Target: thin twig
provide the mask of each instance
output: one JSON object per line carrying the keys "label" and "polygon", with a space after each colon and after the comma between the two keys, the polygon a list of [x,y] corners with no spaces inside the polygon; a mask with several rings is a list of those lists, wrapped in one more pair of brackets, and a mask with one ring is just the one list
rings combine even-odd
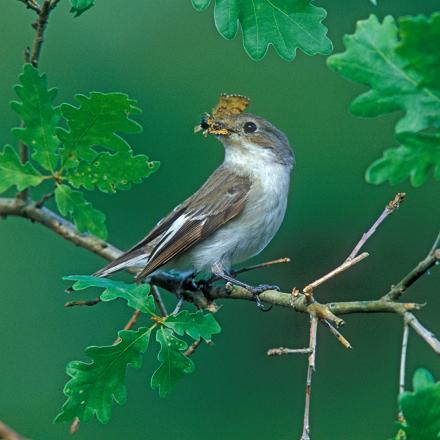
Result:
{"label": "thin twig", "polygon": [[157,286],[151,284],[151,293],[155,301],[156,306],[157,306],[160,312],[160,313],[163,317],[168,316],[168,313],[160,292]]}
{"label": "thin twig", "polygon": [[[283,257],[278,259],[272,260],[254,265],[245,267],[235,270],[234,270],[230,273],[234,276],[247,272],[263,268],[269,267],[278,264],[290,263],[291,259],[287,257]],[[213,282],[221,280],[221,278],[217,276],[213,276],[207,280],[207,284],[213,283]]]}
{"label": "thin twig", "polygon": [[295,349],[280,347],[278,348],[272,348],[267,351],[267,356],[280,356],[288,354],[309,354],[311,353],[311,349],[309,348]]}
{"label": "thin twig", "polygon": [[403,332],[401,350],[400,366],[399,383],[399,395],[405,391],[405,378],[407,351],[408,339],[409,329],[408,324],[404,319],[403,326]]}
{"label": "thin twig", "polygon": [[27,440],[26,438],[19,434],[11,428],[4,423],[0,421],[0,439],[9,440]]}
{"label": "thin twig", "polygon": [[409,272],[400,282],[392,286],[387,294],[381,298],[387,301],[395,301],[416,281],[433,267],[440,261],[440,234],[436,239],[432,248],[428,254],[423,260],[418,263],[416,267]]}
{"label": "thin twig", "polygon": [[36,1],[34,0],[18,0],[21,2],[26,5],[27,8],[30,9],[34,11],[38,14],[40,13],[40,7]]}
{"label": "thin twig", "polygon": [[[23,143],[25,142],[20,141],[19,144],[19,154],[21,163],[24,164],[28,161],[29,155],[28,148],[26,144]],[[29,190],[30,189],[26,188],[22,191],[18,192],[16,197],[21,200],[26,202],[28,200],[29,194]],[[24,123],[22,120],[20,123],[20,128],[24,128]]]}
{"label": "thin twig", "polygon": [[73,435],[77,433],[79,429],[80,421],[80,420],[77,416],[73,421],[70,426],[70,434]]}
{"label": "thin twig", "polygon": [[70,307],[83,306],[93,306],[101,302],[101,299],[99,298],[95,298],[90,300],[86,300],[70,301],[65,303],[64,306],[68,308]]}
{"label": "thin twig", "polygon": [[321,285],[330,279],[340,274],[355,265],[369,256],[370,255],[365,252],[360,255],[350,260],[345,261],[345,262],[325,275],[304,287],[303,292],[305,293],[312,292],[317,287]]}
{"label": "thin twig", "polygon": [[49,200],[54,197],[55,193],[54,191],[48,193],[43,195],[39,200],[34,202],[34,204],[36,208],[40,208]]}
{"label": "thin twig", "polygon": [[405,321],[434,351],[436,354],[440,354],[440,341],[436,338],[434,334],[425,328],[417,319],[412,313],[406,312],[403,315]]}
{"label": "thin twig", "polygon": [[317,330],[318,318],[314,316],[310,316],[310,332],[309,345],[310,353],[308,357],[308,364],[306,384],[305,401],[304,417],[303,430],[300,440],[310,440],[310,404],[311,396],[312,376],[315,369],[316,346],[317,340]]}
{"label": "thin twig", "polygon": [[56,7],[60,1],[61,0],[52,0],[51,4],[51,8],[52,10],[56,8]]}
{"label": "thin twig", "polygon": [[393,200],[388,203],[384,210],[379,217],[373,224],[367,232],[363,234],[362,238],[360,240],[356,245],[348,257],[347,261],[355,258],[369,238],[375,233],[377,229],[385,219],[397,209],[405,198],[406,194],[404,193],[398,193]]}
{"label": "thin twig", "polygon": [[44,0],[40,8],[39,14],[37,19],[33,26],[36,31],[34,42],[31,54],[30,60],[34,67],[38,66],[40,56],[42,47],[44,40],[44,35],[51,10],[51,4],[50,0]]}
{"label": "thin twig", "polygon": [[184,353],[185,356],[191,356],[199,347],[201,345],[202,339],[200,339],[191,344],[188,348]]}
{"label": "thin twig", "polygon": [[[23,3],[30,9],[31,9],[37,13],[37,18],[33,26],[35,30],[35,35],[32,50],[27,47],[24,52],[24,59],[25,63],[32,63],[33,67],[38,67],[41,52],[44,40],[44,35],[51,11],[56,7],[60,0],[49,1],[51,0],[43,0],[43,4],[41,6],[34,0],[19,0]],[[29,151],[28,147],[24,142],[20,141],[19,146],[19,151],[21,163],[26,163],[29,158]],[[17,198],[27,202],[29,195],[29,189],[25,189],[17,194]],[[24,128],[24,122],[22,120],[19,127]]]}
{"label": "thin twig", "polygon": [[440,249],[440,231],[434,242],[432,246],[428,255],[432,254],[433,256],[436,250]]}
{"label": "thin twig", "polygon": [[269,261],[254,265],[241,268],[235,271],[234,270],[234,275],[240,274],[243,273],[250,271],[268,267],[278,264],[290,263],[291,259],[287,257],[283,257],[285,258],[281,258]]}
{"label": "thin twig", "polygon": [[182,307],[185,301],[184,297],[182,296],[180,296],[176,305],[172,313],[170,313],[174,316],[178,314]]}
{"label": "thin twig", "polygon": [[136,309],[128,321],[123,328],[123,330],[130,330],[136,323],[138,319],[141,315],[141,311]]}
{"label": "thin twig", "polygon": [[[136,323],[141,314],[140,310],[135,310],[130,317],[126,324],[124,325],[123,330],[130,330]],[[114,345],[120,342],[121,340],[121,338],[119,336],[114,340],[113,345]]]}
{"label": "thin twig", "polygon": [[327,320],[321,320],[321,322],[328,327],[330,331],[336,338],[341,344],[343,346],[348,349],[352,349],[352,346],[348,340]]}

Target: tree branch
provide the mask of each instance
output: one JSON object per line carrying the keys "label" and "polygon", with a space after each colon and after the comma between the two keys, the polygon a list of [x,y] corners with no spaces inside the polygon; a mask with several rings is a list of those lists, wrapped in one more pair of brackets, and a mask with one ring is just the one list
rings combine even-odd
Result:
{"label": "tree branch", "polygon": [[4,423],[0,421],[0,439],[9,440],[27,440],[27,439],[16,432],[11,428]]}
{"label": "tree branch", "polygon": [[[113,260],[122,254],[121,250],[110,244],[90,234],[80,233],[73,224],[45,207],[37,208],[33,202],[26,202],[12,198],[0,198],[0,216],[5,218],[9,216],[23,217],[40,224],[50,229],[67,240],[108,260]],[[314,309],[319,315],[328,317],[338,326],[343,324],[342,320],[333,315],[339,315],[357,313],[396,313],[401,314],[407,311],[417,310],[422,306],[414,303],[399,303],[382,299],[370,301],[359,301],[332,303],[324,305],[318,303],[310,305],[306,302],[303,293],[294,298],[291,293],[270,290],[262,293],[260,297],[263,302],[277,306],[291,308],[296,311],[306,313]],[[210,300],[221,299],[234,299],[254,301],[252,293],[242,287],[234,286],[230,290],[223,286],[212,286],[207,293]],[[152,283],[174,293],[181,285],[181,279],[164,273],[158,274],[151,278]],[[203,308],[209,307],[209,300],[202,295],[196,296]],[[190,298],[194,298],[194,292],[184,292]]]}
{"label": "tree branch", "polygon": [[[260,294],[260,299],[265,303],[277,306],[290,308],[298,312],[309,314],[313,313],[321,319],[326,319],[338,327],[344,323],[339,315],[358,313],[395,313],[406,317],[410,326],[436,351],[440,353],[440,344],[435,337],[422,326],[413,315],[407,312],[419,310],[423,305],[415,303],[401,303],[393,300],[394,296],[389,293],[378,300],[339,302],[324,304],[316,302],[309,304],[304,294],[299,293],[295,296],[290,293],[269,290]],[[121,255],[122,251],[110,244],[92,235],[80,233],[73,224],[58,215],[45,207],[39,208],[31,201],[27,202],[13,198],[0,198],[0,216],[4,217],[13,216],[22,217],[41,224],[50,229],[67,240],[96,254],[108,260],[112,260]],[[253,294],[244,288],[236,286],[229,288],[225,286],[212,286],[207,293],[207,298],[200,292],[184,291],[184,297],[194,302],[201,308],[209,308],[214,299],[243,300],[254,301]],[[431,268],[440,258],[437,239],[436,244],[425,259],[420,263],[396,286],[392,288],[393,292],[401,292],[407,288]],[[163,273],[152,276],[150,282],[171,292],[177,292],[181,287],[182,280],[168,274]]]}

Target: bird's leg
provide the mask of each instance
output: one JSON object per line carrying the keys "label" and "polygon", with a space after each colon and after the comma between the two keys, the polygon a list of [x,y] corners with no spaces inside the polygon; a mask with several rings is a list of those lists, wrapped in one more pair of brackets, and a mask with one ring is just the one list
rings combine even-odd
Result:
{"label": "bird's leg", "polygon": [[191,273],[187,273],[182,280],[180,284],[181,284],[180,287],[184,290],[194,291],[199,290],[198,280],[197,282],[195,279],[195,274],[196,273],[192,272]]}
{"label": "bird's leg", "polygon": [[256,286],[252,286],[248,284],[236,279],[227,273],[224,268],[218,265],[213,265],[212,270],[213,274],[218,277],[233,284],[237,285],[246,289],[250,291],[253,295],[255,299],[258,308],[263,311],[269,311],[272,307],[271,305],[267,308],[263,305],[258,295],[267,290],[280,290],[279,286],[265,284],[261,284]]}

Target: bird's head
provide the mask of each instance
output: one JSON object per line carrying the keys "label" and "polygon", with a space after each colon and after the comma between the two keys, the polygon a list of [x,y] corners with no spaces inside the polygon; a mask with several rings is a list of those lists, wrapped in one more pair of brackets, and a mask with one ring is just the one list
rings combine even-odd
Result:
{"label": "bird's head", "polygon": [[230,150],[237,154],[250,155],[264,158],[269,161],[280,163],[284,165],[292,166],[294,161],[293,153],[286,135],[264,118],[245,112],[244,111],[250,103],[249,99],[240,95],[221,95],[219,102],[216,107],[212,110],[212,114],[204,114],[199,125],[195,126],[195,132],[201,131],[204,135],[213,134],[224,144],[226,151]]}

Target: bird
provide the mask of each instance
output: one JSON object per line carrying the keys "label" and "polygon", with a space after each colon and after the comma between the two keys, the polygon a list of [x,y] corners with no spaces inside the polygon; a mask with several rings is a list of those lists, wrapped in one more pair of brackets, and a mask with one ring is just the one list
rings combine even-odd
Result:
{"label": "bird", "polygon": [[233,277],[232,266],[259,254],[270,242],[281,226],[286,211],[291,175],[295,165],[295,157],[287,136],[266,119],[244,111],[250,104],[249,97],[233,94],[222,94],[211,114],[205,113],[194,132],[201,131],[205,136],[213,135],[224,145],[224,161],[196,192],[176,207],[165,217],[140,241],[120,256],[93,274],[97,277],[107,277],[119,271],[131,268],[139,269],[135,281],[139,283],[156,272],[173,270],[194,276],[207,273],[214,277],[247,289],[253,294],[258,307],[265,310],[258,296],[265,290],[280,288],[269,284],[250,285]]}

